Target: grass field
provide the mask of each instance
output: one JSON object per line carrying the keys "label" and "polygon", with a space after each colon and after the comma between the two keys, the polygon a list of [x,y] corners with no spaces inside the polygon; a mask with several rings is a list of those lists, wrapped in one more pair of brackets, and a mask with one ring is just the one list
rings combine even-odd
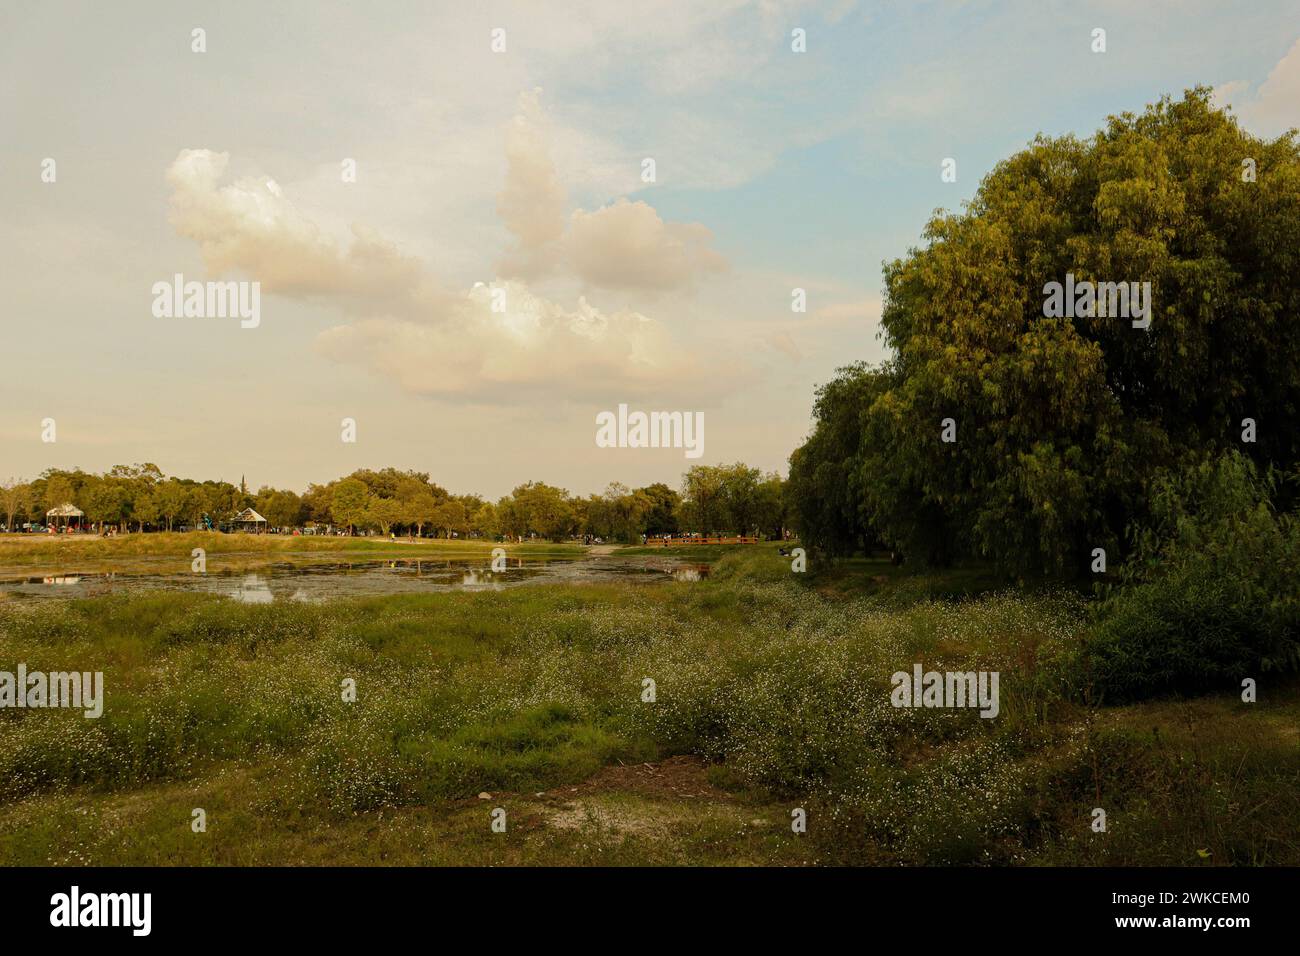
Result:
{"label": "grass field", "polygon": [[[1300,864],[1300,685],[1270,685],[1255,705],[1232,694],[1107,708],[1087,708],[1063,690],[1071,653],[1089,625],[1086,600],[1068,591],[936,598],[979,590],[980,571],[957,572],[951,581],[906,577],[884,562],[863,561],[818,575],[793,575],[773,544],[720,550],[711,578],[694,584],[553,586],[256,607],[192,594],[148,594],[66,602],[11,602],[0,607],[0,668],[103,670],[107,697],[102,719],[58,710],[0,710],[0,864],[1072,864]],[[987,721],[972,711],[895,709],[889,705],[890,674],[920,660],[928,667],[1001,671],[1001,714]],[[1106,809],[1107,833],[1091,832],[1092,810]],[[807,811],[807,833],[790,830],[793,809]],[[206,833],[190,828],[195,808],[206,811]],[[356,680],[356,702],[343,701],[343,679]],[[495,808],[506,811],[505,833],[490,828]],[[655,702],[642,701],[644,678],[655,681]]]}

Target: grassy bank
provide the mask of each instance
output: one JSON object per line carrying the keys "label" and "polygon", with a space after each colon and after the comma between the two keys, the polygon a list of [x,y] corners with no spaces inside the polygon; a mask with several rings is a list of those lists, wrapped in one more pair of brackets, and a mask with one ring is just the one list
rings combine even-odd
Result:
{"label": "grassy bank", "polygon": [[[0,606],[0,668],[103,670],[108,703],[98,721],[63,711],[0,711],[0,863],[1019,863],[1208,865],[1300,862],[1300,688],[1268,683],[1257,705],[1231,694],[1093,709],[1062,696],[1058,674],[1087,628],[1087,610],[1077,594],[987,594],[961,600],[918,598],[913,581],[858,572],[873,588],[852,596],[793,574],[772,545],[722,554],[706,582],[649,587],[591,585],[379,598],[310,605],[246,606],[200,595],[162,594]],[[927,668],[1001,671],[1001,714],[989,721],[972,711],[895,709],[889,705],[890,675],[919,661]],[[507,812],[507,832],[492,833],[489,812],[499,806]],[[807,809],[808,833],[791,833],[790,812]],[[1107,833],[1090,831],[1094,807],[1107,810]],[[207,833],[191,832],[191,812],[207,811]],[[356,680],[356,702],[342,700],[343,679]],[[656,701],[642,701],[644,678],[655,680]]]}
{"label": "grassy bank", "polygon": [[485,553],[496,547],[504,547],[511,553],[580,555],[586,550],[579,545],[548,542],[536,542],[500,544],[480,539],[420,539],[299,535],[291,536],[260,534],[204,532],[177,533],[155,532],[107,538],[91,535],[0,535],[0,566],[60,566],[74,562],[105,561],[122,558],[174,557],[188,561],[193,548],[202,548],[209,554],[246,554],[272,556],[295,554],[333,554],[354,553],[397,557],[421,554]]}

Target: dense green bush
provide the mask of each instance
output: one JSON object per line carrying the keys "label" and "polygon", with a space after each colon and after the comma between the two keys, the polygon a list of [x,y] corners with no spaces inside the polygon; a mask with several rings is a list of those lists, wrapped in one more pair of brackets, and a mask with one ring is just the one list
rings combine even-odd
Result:
{"label": "dense green bush", "polygon": [[1169,692],[1189,693],[1237,687],[1243,678],[1300,667],[1300,525],[1294,514],[1275,513],[1276,478],[1260,474],[1249,460],[1236,452],[1198,463],[1158,481],[1151,494],[1152,523],[1132,531],[1134,550],[1099,609],[1096,628],[1083,647],[1082,664],[1086,680],[1107,700],[1131,700]]}

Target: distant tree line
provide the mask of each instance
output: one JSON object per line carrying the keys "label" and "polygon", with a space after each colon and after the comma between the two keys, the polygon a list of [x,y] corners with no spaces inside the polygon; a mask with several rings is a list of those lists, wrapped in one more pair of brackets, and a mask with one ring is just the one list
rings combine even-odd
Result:
{"label": "distant tree line", "polygon": [[644,534],[651,536],[684,532],[750,534],[780,537],[786,524],[783,479],[742,464],[693,467],[684,475],[680,491],[660,482],[636,489],[612,482],[603,493],[582,497],[543,482],[526,482],[495,502],[476,494],[454,494],[432,481],[428,473],[385,468],[378,470],[362,469],[325,484],[310,484],[304,493],[262,486],[255,494],[241,483],[168,477],[154,463],[116,466],[101,475],[77,469],[49,469],[30,482],[11,480],[0,485],[0,512],[11,530],[25,523],[45,524],[47,511],[69,502],[84,511],[87,521],[100,529],[152,531],[225,526],[236,513],[250,506],[266,518],[269,528],[290,529],[314,525],[356,532],[402,533],[408,535],[565,538],[588,535],[610,541],[635,542]]}

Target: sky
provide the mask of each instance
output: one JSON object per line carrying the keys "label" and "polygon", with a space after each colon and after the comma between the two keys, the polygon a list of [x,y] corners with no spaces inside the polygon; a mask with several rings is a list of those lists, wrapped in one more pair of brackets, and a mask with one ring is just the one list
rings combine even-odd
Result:
{"label": "sky", "polygon": [[[830,2],[278,3],[74,3],[5,1],[0,13],[0,477],[33,478],[46,468],[154,462],[167,474],[302,489],[367,466],[422,470],[453,492],[500,496],[526,480],[546,481],[585,496],[611,483],[676,485],[690,465],[740,462],[785,474],[789,454],[808,433],[814,390],[847,363],[886,357],[879,333],[882,263],[907,254],[937,209],[959,210],[993,166],[1041,134],[1090,136],[1108,117],[1205,84],[1254,134],[1272,137],[1300,124],[1300,0],[1219,2]],[[689,459],[682,448],[597,447],[596,415],[628,408],[704,415],[703,455]],[[257,282],[260,320],[157,314],[155,284],[184,280]],[[805,290],[806,311],[793,311],[793,289]],[[1105,29],[1106,52],[1094,52],[1094,29]],[[940,177],[947,158],[955,159],[956,181]]]}

